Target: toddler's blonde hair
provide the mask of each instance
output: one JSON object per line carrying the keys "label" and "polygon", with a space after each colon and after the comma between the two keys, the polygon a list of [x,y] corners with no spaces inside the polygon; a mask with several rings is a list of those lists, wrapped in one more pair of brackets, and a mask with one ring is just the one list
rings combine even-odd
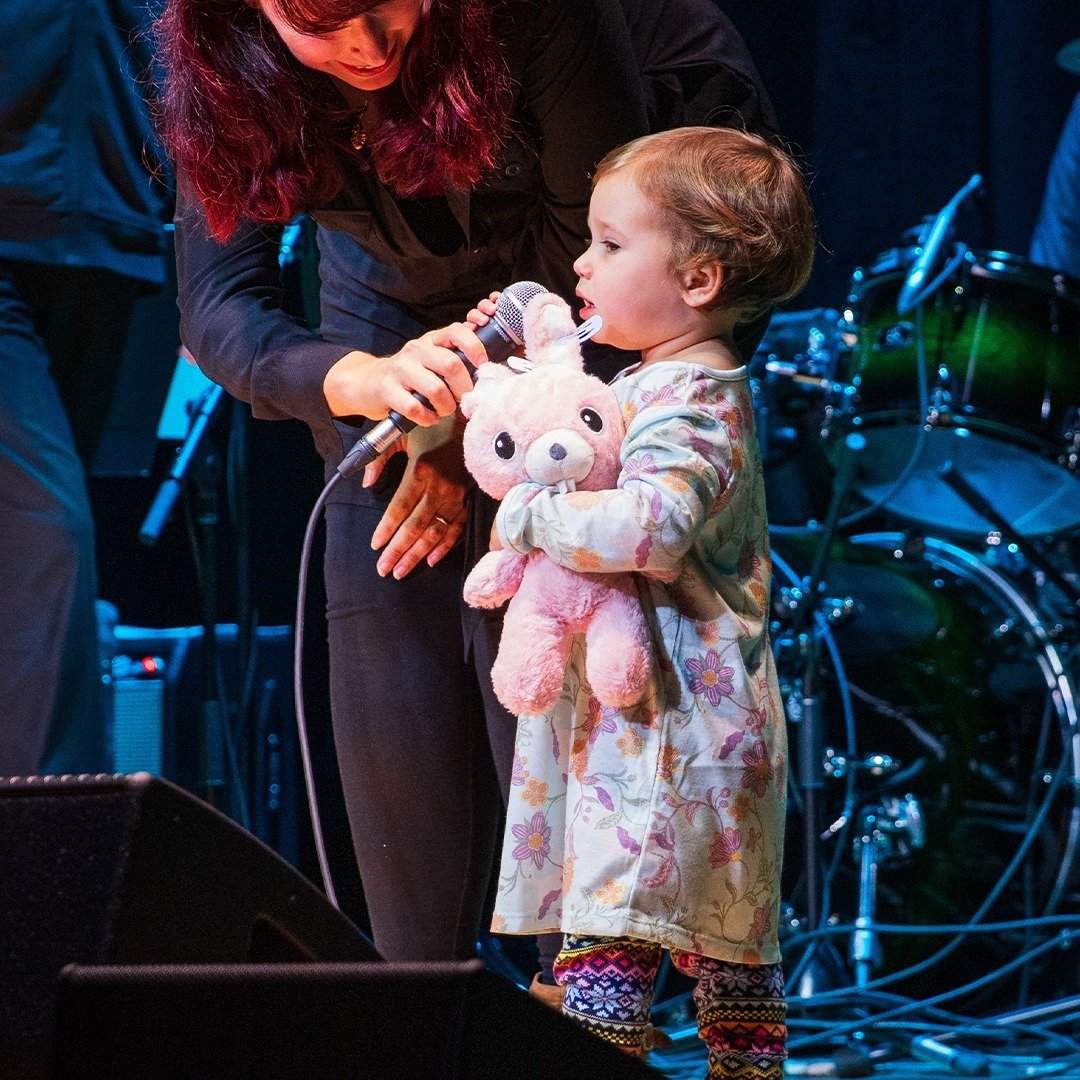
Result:
{"label": "toddler's blonde hair", "polygon": [[788,154],[758,136],[730,128],[684,127],[642,137],[612,151],[599,164],[593,179],[594,185],[613,172],[629,168],[642,194],[657,207],[672,238],[672,271],[686,271],[716,260],[725,270],[723,286],[715,305],[731,311],[739,323],[747,321],[802,291],[811,271],[816,243],[812,209],[801,170]]}

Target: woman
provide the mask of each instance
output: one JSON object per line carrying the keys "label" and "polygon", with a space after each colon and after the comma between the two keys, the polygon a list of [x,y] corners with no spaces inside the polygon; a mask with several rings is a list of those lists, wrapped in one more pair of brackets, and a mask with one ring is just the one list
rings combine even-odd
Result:
{"label": "woman", "polygon": [[[488,675],[499,623],[473,611],[463,628],[460,601],[467,488],[459,445],[450,418],[470,379],[450,348],[482,361],[482,346],[459,320],[478,298],[519,279],[534,279],[572,299],[572,259],[585,240],[591,169],[613,147],[654,127],[707,120],[770,128],[772,115],[740,40],[710,0],[396,0],[167,0],[158,27],[165,80],[160,130],[178,169],[177,253],[183,340],[205,372],[263,417],[297,417],[308,422],[330,474],[359,435],[358,422],[396,409],[422,426],[407,439],[407,453],[338,485],[327,509],[326,579],[330,629],[332,715],[343,786],[375,944],[387,959],[449,959],[473,955],[500,815],[497,790],[509,791],[514,723],[493,698]],[[302,210],[319,226],[322,324],[315,336],[278,309],[276,248],[280,225]],[[472,533],[486,549],[487,524],[478,519]],[[411,398],[415,389],[430,399],[434,413]]]}

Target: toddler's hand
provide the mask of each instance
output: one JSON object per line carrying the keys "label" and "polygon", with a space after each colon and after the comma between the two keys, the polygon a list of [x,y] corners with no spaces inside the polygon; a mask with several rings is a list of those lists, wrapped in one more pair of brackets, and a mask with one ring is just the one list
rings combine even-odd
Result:
{"label": "toddler's hand", "polygon": [[497,302],[502,292],[494,291],[486,298],[479,301],[476,307],[471,310],[466,317],[465,322],[475,330],[487,324],[491,317],[495,314]]}

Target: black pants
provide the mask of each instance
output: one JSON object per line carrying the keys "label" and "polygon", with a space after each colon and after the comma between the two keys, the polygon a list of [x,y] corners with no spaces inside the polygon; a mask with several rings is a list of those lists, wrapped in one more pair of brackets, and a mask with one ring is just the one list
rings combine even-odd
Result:
{"label": "black pants", "polygon": [[105,706],[97,641],[94,529],[82,463],[94,449],[115,379],[124,336],[138,286],[134,280],[103,271],[0,261],[0,775],[42,772],[99,771],[109,767],[105,741]]}
{"label": "black pants", "polygon": [[[434,960],[474,956],[498,834],[501,803],[478,668],[487,662],[466,660],[460,610],[464,555],[461,545],[433,569],[423,565],[402,581],[377,576],[370,537],[383,511],[382,499],[368,506],[342,501],[327,506],[326,582],[328,601],[332,719],[343,790],[375,945],[388,960]],[[513,742],[513,720],[503,713],[493,732],[508,772]]]}

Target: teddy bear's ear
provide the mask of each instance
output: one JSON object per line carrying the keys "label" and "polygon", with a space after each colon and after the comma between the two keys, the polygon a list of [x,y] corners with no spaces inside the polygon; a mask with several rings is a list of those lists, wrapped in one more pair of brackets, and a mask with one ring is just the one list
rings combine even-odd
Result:
{"label": "teddy bear's ear", "polygon": [[499,384],[510,378],[514,377],[514,373],[504,365],[496,363],[489,362],[481,365],[477,370],[476,382],[473,389],[465,393],[460,400],[461,412],[466,419],[470,418],[481,400]]}
{"label": "teddy bear's ear", "polygon": [[570,307],[562,298],[546,291],[529,301],[524,314],[524,337],[527,358],[535,365],[560,365],[583,370],[584,364]]}

